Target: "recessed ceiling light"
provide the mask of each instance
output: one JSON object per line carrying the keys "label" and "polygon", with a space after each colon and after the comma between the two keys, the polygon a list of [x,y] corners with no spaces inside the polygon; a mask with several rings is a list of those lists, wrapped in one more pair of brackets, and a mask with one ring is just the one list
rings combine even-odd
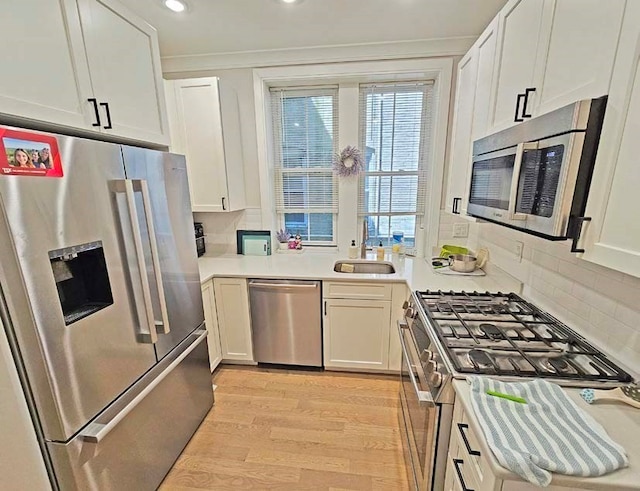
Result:
{"label": "recessed ceiling light", "polygon": [[178,13],[182,12],[186,10],[186,6],[185,3],[179,0],[164,0],[164,4],[166,7],[174,12]]}
{"label": "recessed ceiling light", "polygon": [[280,0],[284,3],[288,3],[289,4],[294,3],[298,0]]}

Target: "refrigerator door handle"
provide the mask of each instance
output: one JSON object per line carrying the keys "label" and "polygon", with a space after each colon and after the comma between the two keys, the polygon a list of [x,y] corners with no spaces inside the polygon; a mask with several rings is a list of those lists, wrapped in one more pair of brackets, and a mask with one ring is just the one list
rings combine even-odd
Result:
{"label": "refrigerator door handle", "polygon": [[80,432],[79,436],[86,442],[98,444],[152,391],[205,339],[208,333],[206,330],[200,330],[193,333],[199,336],[192,344],[173,361],[148,385],[138,394],[119,412],[110,420],[106,423],[99,423],[93,422],[87,425],[85,429]]}
{"label": "refrigerator door handle", "polygon": [[152,301],[151,296],[151,289],[148,280],[148,275],[142,242],[142,236],[136,210],[134,186],[132,180],[122,179],[113,181],[114,190],[125,194],[129,218],[131,222],[134,247],[141,282],[144,310],[146,315],[147,321],[148,332],[142,331],[139,334],[142,341],[148,343],[155,344],[158,340]]}
{"label": "refrigerator door handle", "polygon": [[144,213],[148,228],[151,256],[159,299],[161,315],[161,321],[154,320],[157,332],[163,334],[168,334],[170,331],[166,298],[164,290],[160,265],[159,252],[157,242],[147,181],[140,179],[131,180],[134,189],[142,193]]}

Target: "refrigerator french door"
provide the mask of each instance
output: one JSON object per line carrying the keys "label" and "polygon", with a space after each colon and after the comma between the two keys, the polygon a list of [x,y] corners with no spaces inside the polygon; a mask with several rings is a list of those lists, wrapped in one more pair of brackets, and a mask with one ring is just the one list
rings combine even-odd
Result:
{"label": "refrigerator french door", "polygon": [[[184,157],[78,138],[0,127],[2,147],[6,156],[0,178],[0,313],[9,337],[54,487],[65,489],[154,489],[159,484],[213,403],[195,247],[193,242]],[[20,151],[42,146],[47,140],[60,175],[51,172],[15,169]]]}

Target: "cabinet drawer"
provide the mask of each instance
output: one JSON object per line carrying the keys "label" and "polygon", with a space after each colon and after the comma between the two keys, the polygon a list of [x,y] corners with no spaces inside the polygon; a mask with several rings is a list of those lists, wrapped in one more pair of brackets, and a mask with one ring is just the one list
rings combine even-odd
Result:
{"label": "cabinet drawer", "polygon": [[480,450],[479,439],[478,437],[468,424],[468,420],[465,413],[461,409],[459,418],[454,418],[452,433],[455,437],[451,439],[452,445],[456,446],[458,450],[457,454],[460,459],[464,460],[467,473],[472,475],[473,479],[477,484],[477,488],[483,490],[494,490],[496,483],[496,479],[489,466],[486,455]]}
{"label": "cabinet drawer", "polygon": [[323,282],[323,298],[361,299],[391,300],[392,292],[392,285],[388,284],[365,283],[349,282]]}
{"label": "cabinet drawer", "polygon": [[445,491],[485,491],[485,488],[481,487],[476,481],[473,475],[470,471],[468,461],[461,457],[452,456],[450,452],[447,457],[447,464],[445,478]]}

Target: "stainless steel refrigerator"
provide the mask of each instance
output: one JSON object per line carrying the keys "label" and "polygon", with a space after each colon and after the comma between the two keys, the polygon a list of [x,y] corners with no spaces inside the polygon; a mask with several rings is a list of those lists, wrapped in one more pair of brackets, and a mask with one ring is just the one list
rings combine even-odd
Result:
{"label": "stainless steel refrigerator", "polygon": [[[0,127],[4,151],[0,186],[0,314],[6,328],[54,488],[67,489],[156,489],[213,404],[201,291],[184,156],[90,140]],[[17,160],[22,157],[17,145],[30,152],[46,146],[59,172],[18,168]]]}

